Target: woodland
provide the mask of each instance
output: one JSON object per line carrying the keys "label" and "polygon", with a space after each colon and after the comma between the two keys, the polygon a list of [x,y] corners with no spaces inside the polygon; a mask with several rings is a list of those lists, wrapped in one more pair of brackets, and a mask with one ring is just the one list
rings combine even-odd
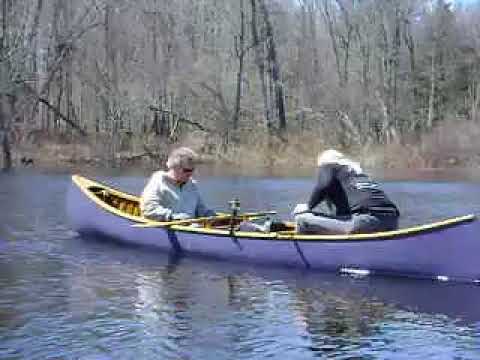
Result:
{"label": "woodland", "polygon": [[311,164],[317,152],[326,147],[341,149],[372,165],[411,167],[480,166],[480,17],[480,1],[458,2],[441,0],[0,0],[0,162],[3,169],[29,164],[64,166],[70,164],[112,166],[157,166],[173,147],[186,144],[197,150],[205,160],[221,163],[278,166]]}

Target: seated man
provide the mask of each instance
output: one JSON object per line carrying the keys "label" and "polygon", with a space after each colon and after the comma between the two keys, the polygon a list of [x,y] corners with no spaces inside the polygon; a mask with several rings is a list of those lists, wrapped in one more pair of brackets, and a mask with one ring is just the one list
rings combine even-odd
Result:
{"label": "seated man", "polygon": [[166,165],[167,171],[158,171],[153,174],[143,191],[141,196],[140,207],[144,217],[157,221],[166,221],[177,220],[216,215],[214,211],[207,208],[202,200],[195,181],[191,177],[198,159],[197,154],[192,150],[186,147],[182,147],[172,151],[168,158]]}
{"label": "seated man", "polygon": [[[317,183],[310,197],[308,204],[298,204],[294,211],[298,232],[303,233],[326,234],[338,234],[367,233],[397,229],[399,213],[398,209],[381,189],[378,184],[365,175],[359,164],[347,158],[341,153],[335,150],[328,150],[318,155],[318,166],[319,166]],[[333,214],[318,214],[314,212],[314,207],[325,201],[331,203],[335,209]]]}

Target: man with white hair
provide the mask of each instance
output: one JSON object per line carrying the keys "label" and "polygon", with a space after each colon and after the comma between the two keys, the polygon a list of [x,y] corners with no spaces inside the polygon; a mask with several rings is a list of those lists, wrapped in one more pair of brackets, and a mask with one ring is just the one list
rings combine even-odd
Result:
{"label": "man with white hair", "polygon": [[[394,204],[380,188],[378,184],[370,179],[363,171],[359,164],[349,159],[339,151],[331,149],[319,154],[317,160],[318,168],[318,177],[316,185],[307,204],[298,204],[294,211],[295,218],[297,225],[297,231],[301,233],[338,234],[367,233],[397,229],[399,212]],[[335,209],[333,216],[329,214],[317,213],[313,209],[323,202],[327,202],[333,205]]]}
{"label": "man with white hair", "polygon": [[214,211],[207,208],[203,201],[197,188],[196,181],[192,179],[192,174],[198,161],[198,156],[192,149],[185,147],[174,149],[170,154],[166,162],[167,171],[158,171],[153,174],[143,191],[141,197],[140,206],[143,216],[152,220],[161,221],[180,220],[198,217],[211,216],[217,215]]}

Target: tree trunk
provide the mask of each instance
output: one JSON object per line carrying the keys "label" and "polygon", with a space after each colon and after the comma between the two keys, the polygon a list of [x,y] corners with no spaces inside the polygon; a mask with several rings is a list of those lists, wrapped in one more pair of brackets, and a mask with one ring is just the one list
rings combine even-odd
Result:
{"label": "tree trunk", "polygon": [[[108,93],[103,96],[104,119],[105,123],[105,127],[108,131],[109,135],[112,136],[114,129],[114,122],[115,120],[112,115],[112,93],[114,89],[114,80],[113,78],[114,74],[113,69],[115,60],[113,52],[112,35],[111,25],[112,11],[111,5],[107,3],[105,8],[104,23],[104,41],[105,63],[105,72],[107,75],[107,80],[105,85],[107,89]],[[113,162],[112,154],[113,148],[112,142],[110,144],[110,160]]]}
{"label": "tree trunk", "polygon": [[[28,35],[27,42],[29,44],[30,54],[31,59],[30,62],[30,70],[34,79],[34,87],[38,92],[38,81],[39,77],[37,61],[38,61],[38,31],[40,20],[41,13],[43,8],[43,0],[37,0],[37,4],[34,15],[32,26]],[[38,107],[36,103],[33,107],[31,115],[32,120],[38,124],[40,129],[42,127],[42,114],[38,114]]]}
{"label": "tree trunk", "polygon": [[[1,143],[3,155],[3,162],[2,166],[3,170],[8,170],[12,168],[12,163],[10,145],[8,137],[10,122],[8,118],[10,114],[6,111],[8,107],[7,94],[0,94],[0,127]],[[2,33],[0,55],[3,58],[8,47],[8,20],[9,5],[7,0],[2,0]],[[4,81],[8,75],[4,66],[1,66],[0,71],[1,81]]]}
{"label": "tree trunk", "polygon": [[469,93],[468,100],[470,103],[470,119],[474,121],[477,121],[479,103],[480,99],[480,85],[476,79],[474,77],[474,80],[473,78],[469,87]]}
{"label": "tree trunk", "polygon": [[409,19],[404,20],[405,25],[404,34],[404,41],[408,49],[409,54],[410,74],[410,80],[412,84],[413,99],[415,104],[417,96],[417,91],[415,73],[416,69],[415,58],[415,44],[413,36],[411,32],[411,25]]}
{"label": "tree trunk", "polygon": [[370,109],[370,97],[371,91],[370,87],[371,69],[370,62],[371,64],[371,48],[369,36],[363,32],[359,25],[356,28],[356,34],[359,44],[362,67],[361,76],[361,83],[363,92],[362,111],[362,129],[361,133],[363,137],[370,140],[372,136],[371,135],[373,128],[373,124],[371,124]]}
{"label": "tree trunk", "polygon": [[31,68],[33,73],[37,73],[37,62],[38,36],[38,32],[40,17],[43,7],[43,0],[37,0],[37,5],[35,11],[33,20],[32,27],[28,36],[28,40],[29,48],[31,52]]}
{"label": "tree trunk", "polygon": [[[67,122],[74,123],[73,104],[73,86],[72,82],[73,70],[73,59],[70,53],[65,65],[65,91],[66,109],[65,113],[66,113]],[[64,14],[63,12],[65,27],[66,31],[70,31],[72,18],[73,18],[72,7],[73,5],[71,0],[64,0],[63,7]],[[68,50],[72,52],[72,49]]]}
{"label": "tree trunk", "polygon": [[343,86],[343,78],[341,70],[340,59],[340,54],[338,49],[338,45],[334,28],[333,19],[330,13],[329,4],[329,0],[324,0],[323,3],[324,7],[323,8],[324,17],[328,30],[329,35],[332,45],[332,49],[334,53],[336,68],[340,86]]}
{"label": "tree trunk", "polygon": [[3,129],[2,134],[2,140],[3,160],[3,170],[6,171],[10,170],[12,167],[12,160],[11,149],[9,140],[8,131]]}
{"label": "tree trunk", "polygon": [[352,34],[354,29],[353,28],[349,12],[342,1],[336,0],[337,5],[339,8],[343,17],[345,25],[345,29],[346,35],[341,37],[342,41],[341,46],[343,49],[344,54],[343,58],[342,79],[343,84],[347,85],[349,78],[349,71],[350,51]]}
{"label": "tree trunk", "polygon": [[10,125],[11,123],[10,118],[12,114],[12,106],[7,96],[3,94],[0,99],[0,138],[3,155],[3,162],[2,167],[3,171],[11,169],[12,165],[12,160],[11,149],[9,139]]}
{"label": "tree trunk", "polygon": [[63,90],[64,88],[61,74],[59,74],[57,81],[57,90],[56,107],[59,111],[58,112],[54,112],[54,119],[53,124],[54,132],[56,132],[60,131],[60,118],[59,114],[61,111],[62,100],[63,94]]}
{"label": "tree trunk", "polygon": [[267,42],[268,56],[269,63],[271,64],[271,74],[274,85],[276,107],[278,112],[279,122],[279,131],[286,131],[286,120],[284,98],[283,90],[283,86],[282,82],[280,78],[280,66],[277,58],[276,47],[273,32],[273,28],[268,10],[265,4],[264,0],[258,0],[263,13],[266,29]]}
{"label": "tree trunk", "polygon": [[235,131],[238,127],[239,117],[241,101],[241,96],[243,72],[244,65],[245,45],[245,22],[244,5],[244,1],[240,0],[240,33],[238,37],[235,37],[235,50],[239,63],[239,67],[237,73],[236,95],[235,100],[235,108],[234,108],[232,125]]}
{"label": "tree trunk", "polygon": [[270,131],[272,127],[271,116],[269,110],[267,88],[265,77],[265,68],[264,63],[263,48],[260,43],[259,38],[257,26],[258,16],[257,18],[256,0],[251,0],[252,14],[252,20],[251,24],[252,32],[253,45],[255,50],[255,61],[258,69],[261,88],[264,105],[264,110],[265,122],[267,130]]}
{"label": "tree trunk", "polygon": [[[320,74],[320,65],[319,54],[317,44],[318,39],[317,38],[317,32],[316,15],[315,6],[311,3],[309,5],[309,20],[310,34],[312,50],[313,62],[313,77],[310,82],[314,81],[316,83],[318,82]],[[319,87],[315,87],[315,98],[317,98],[319,94],[316,93],[316,89]]]}
{"label": "tree trunk", "polygon": [[434,111],[435,92],[436,82],[436,65],[435,61],[436,55],[436,46],[434,43],[433,47],[431,61],[430,87],[429,101],[428,112],[427,125],[427,129],[431,129],[432,125],[433,125]]}
{"label": "tree trunk", "polygon": [[400,28],[400,19],[399,10],[397,6],[395,8],[395,30],[393,42],[392,67],[393,65],[393,82],[392,117],[392,126],[397,130],[399,129],[398,118],[398,105],[397,107],[398,99],[398,77],[399,67],[400,59],[399,61],[401,41]]}
{"label": "tree trunk", "polygon": [[2,0],[2,30],[1,49],[3,50],[7,48],[8,44],[7,27],[8,29],[8,14],[9,10],[8,5],[8,0]]}
{"label": "tree trunk", "polygon": [[[51,22],[51,28],[49,36],[47,53],[46,64],[47,71],[49,72],[52,67],[52,63],[54,63],[54,59],[57,58],[58,54],[57,43],[58,45],[58,27],[61,4],[61,0],[56,0],[53,6],[53,14]],[[48,133],[51,128],[55,128],[55,120],[56,116],[47,106],[43,105],[42,106],[45,110],[45,117],[43,127]],[[40,95],[52,103],[54,100],[50,98],[55,96],[55,92],[51,85],[50,81],[43,85],[44,87],[44,94]],[[56,79],[59,75],[54,75]]]}

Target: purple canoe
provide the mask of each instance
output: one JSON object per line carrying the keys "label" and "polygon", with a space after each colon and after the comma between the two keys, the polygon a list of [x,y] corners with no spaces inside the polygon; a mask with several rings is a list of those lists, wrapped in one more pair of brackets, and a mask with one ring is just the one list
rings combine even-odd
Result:
{"label": "purple canoe", "polygon": [[263,213],[240,214],[233,220],[227,215],[190,221],[179,221],[156,223],[142,217],[139,208],[139,198],[75,174],[67,197],[67,210],[73,229],[81,234],[112,239],[126,243],[153,246],[169,251],[204,255],[223,259],[336,271],[384,274],[479,282],[480,278],[480,224],[475,215],[467,215],[448,219],[433,223],[380,233],[343,235],[305,235],[296,233],[293,224],[290,230],[265,233],[238,231],[236,226],[241,220],[253,218]]}

